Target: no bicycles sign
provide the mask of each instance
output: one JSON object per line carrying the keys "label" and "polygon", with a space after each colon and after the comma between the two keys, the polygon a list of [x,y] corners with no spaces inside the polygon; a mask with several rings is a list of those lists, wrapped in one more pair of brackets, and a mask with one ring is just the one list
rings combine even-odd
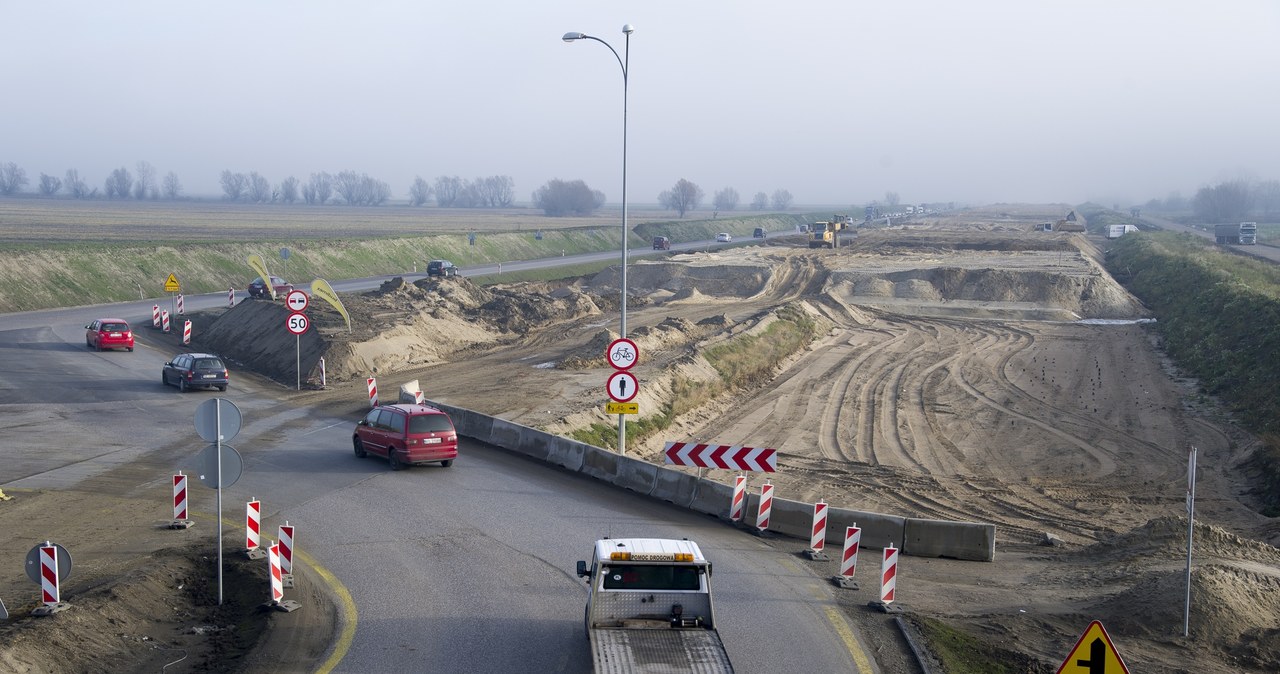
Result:
{"label": "no bicycles sign", "polygon": [[638,361],[638,348],[632,340],[624,338],[620,338],[611,342],[606,352],[607,359],[612,367],[618,370],[626,370],[635,365]]}

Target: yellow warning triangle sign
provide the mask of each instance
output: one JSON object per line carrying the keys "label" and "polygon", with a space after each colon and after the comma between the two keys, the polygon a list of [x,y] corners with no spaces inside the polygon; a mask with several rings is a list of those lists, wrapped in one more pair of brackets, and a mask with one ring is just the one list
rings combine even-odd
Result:
{"label": "yellow warning triangle sign", "polygon": [[164,292],[180,292],[180,284],[175,274],[170,272],[164,284]]}
{"label": "yellow warning triangle sign", "polygon": [[1066,659],[1057,671],[1057,674],[1130,674],[1121,657],[1111,641],[1100,621],[1094,620],[1086,629]]}

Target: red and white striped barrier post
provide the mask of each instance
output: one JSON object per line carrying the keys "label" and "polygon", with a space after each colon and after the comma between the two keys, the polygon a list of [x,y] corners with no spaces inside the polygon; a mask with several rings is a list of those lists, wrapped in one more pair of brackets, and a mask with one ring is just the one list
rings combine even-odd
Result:
{"label": "red and white striped barrier post", "polygon": [[846,528],[840,572],[833,579],[840,587],[848,589],[858,589],[858,585],[853,579],[855,573],[860,542],[861,529],[855,525]]}
{"label": "red and white striped barrier post", "polygon": [[170,324],[170,316],[168,310],[161,310],[161,328],[164,333],[168,333],[171,331]]}
{"label": "red and white striped barrier post", "polygon": [[730,511],[730,520],[733,522],[740,522],[743,518],[743,511],[746,500],[746,483],[747,479],[745,475],[736,475]]}
{"label": "red and white striped barrier post", "polygon": [[261,556],[260,533],[261,505],[259,501],[254,499],[247,502],[246,515],[246,546],[247,552],[251,559]]}
{"label": "red and white striped barrier post", "polygon": [[281,571],[285,579],[287,586],[292,587],[292,561],[294,546],[294,526],[288,524],[287,519],[284,524],[279,526],[278,533],[278,540],[277,545],[279,549]]}
{"label": "red and white striped barrier post", "polygon": [[376,378],[372,377],[367,378],[367,383],[370,406],[372,408],[377,407],[378,402]]}
{"label": "red and white striped barrier post", "polygon": [[233,308],[235,305],[235,292],[234,288],[229,288],[228,295],[228,304],[229,308]]}
{"label": "red and white striped barrier post", "polygon": [[425,395],[420,389],[415,392],[415,404],[425,404]]}
{"label": "red and white striped barrier post", "polygon": [[320,384],[322,388],[325,388],[327,383],[326,378],[325,359],[321,356],[319,360],[320,378]]}
{"label": "red and white striped barrier post", "polygon": [[153,305],[152,318],[152,328],[159,328],[161,325],[161,308],[157,305]]}
{"label": "red and white striped barrier post", "polygon": [[172,476],[173,498],[173,520],[170,524],[170,529],[183,529],[191,527],[194,523],[189,520],[188,511],[188,477],[180,471]]}
{"label": "red and white striped barrier post", "polygon": [[898,550],[890,543],[888,547],[883,550],[883,557],[881,573],[881,602],[885,604],[892,603],[895,599],[898,558]]}
{"label": "red and white striped barrier post", "polygon": [[762,486],[761,496],[758,505],[758,509],[756,523],[756,528],[759,533],[763,533],[768,529],[771,512],[774,486],[767,481]]}
{"label": "red and white striped barrier post", "polygon": [[270,578],[270,598],[269,603],[273,605],[278,604],[283,598],[283,584],[281,573],[279,550],[279,544],[273,544],[268,549],[269,570]]}
{"label": "red and white striped barrier post", "polygon": [[42,603],[49,607],[54,607],[60,603],[60,595],[58,565],[58,555],[57,548],[50,541],[46,541],[45,545],[41,546],[39,553],[41,577]]}
{"label": "red and white striped barrier post", "polygon": [[182,345],[189,345],[191,341],[192,327],[192,322],[189,320],[184,320],[184,323],[182,337]]}
{"label": "red and white striped barrier post", "polygon": [[824,553],[827,522],[827,516],[828,504],[820,500],[814,504],[813,520],[811,531],[811,546],[805,553],[808,558],[815,561],[825,561],[830,558]]}
{"label": "red and white striped barrier post", "polygon": [[179,315],[185,315],[184,298],[182,294],[178,294],[176,297],[176,313]]}

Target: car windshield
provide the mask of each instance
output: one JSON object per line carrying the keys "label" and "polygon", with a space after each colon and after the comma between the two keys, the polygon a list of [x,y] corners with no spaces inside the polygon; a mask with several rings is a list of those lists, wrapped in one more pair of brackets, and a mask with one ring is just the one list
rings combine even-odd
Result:
{"label": "car windshield", "polygon": [[259,278],[255,278],[251,285],[263,285],[263,281],[261,277],[257,277]]}
{"label": "car windshield", "polygon": [[653,565],[637,565],[616,564],[605,567],[604,589],[641,590],[690,590],[695,591],[700,589],[698,568],[693,566]]}
{"label": "car windshield", "polygon": [[200,370],[221,370],[225,368],[221,360],[216,358],[197,358],[194,362],[193,368]]}
{"label": "car windshield", "polygon": [[452,426],[448,418],[443,414],[427,414],[412,416],[410,420],[408,432],[414,434],[418,434],[436,432],[444,432],[453,431]]}

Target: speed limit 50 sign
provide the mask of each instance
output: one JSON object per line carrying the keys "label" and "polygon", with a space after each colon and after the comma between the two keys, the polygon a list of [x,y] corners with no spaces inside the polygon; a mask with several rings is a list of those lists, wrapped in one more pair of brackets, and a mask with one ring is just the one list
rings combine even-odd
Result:
{"label": "speed limit 50 sign", "polygon": [[299,313],[291,313],[286,320],[286,326],[289,332],[296,335],[300,335],[306,332],[309,327],[309,320],[305,314]]}

